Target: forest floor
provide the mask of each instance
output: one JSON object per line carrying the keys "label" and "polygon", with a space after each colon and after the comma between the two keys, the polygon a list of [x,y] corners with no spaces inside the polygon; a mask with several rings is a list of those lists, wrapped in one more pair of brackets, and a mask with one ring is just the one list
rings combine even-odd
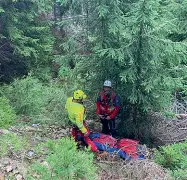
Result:
{"label": "forest floor", "polygon": [[[26,137],[29,144],[30,149],[22,149],[21,153],[17,154],[9,149],[9,153],[7,155],[0,158],[0,180],[9,180],[14,179],[19,180],[23,180],[27,172],[27,168],[32,162],[36,161],[43,164],[47,166],[47,162],[45,162],[43,154],[38,154],[35,152],[33,147],[35,147],[39,144],[49,139],[55,140],[64,137],[70,136],[70,128],[65,128],[57,125],[43,126],[39,124],[34,124],[30,126],[26,125],[22,126],[17,126],[12,127],[8,130],[0,130],[0,136],[3,134],[15,134],[21,137]],[[99,157],[95,156],[95,160],[94,164],[98,167],[98,175],[101,180],[162,180],[167,180],[172,179],[163,168],[158,165],[153,161],[152,156],[153,150],[149,148],[149,154],[145,160],[136,160],[126,161],[120,158],[114,154],[108,154],[105,156]],[[100,125],[96,124],[94,129],[100,130]],[[37,175],[33,175],[37,180]]]}

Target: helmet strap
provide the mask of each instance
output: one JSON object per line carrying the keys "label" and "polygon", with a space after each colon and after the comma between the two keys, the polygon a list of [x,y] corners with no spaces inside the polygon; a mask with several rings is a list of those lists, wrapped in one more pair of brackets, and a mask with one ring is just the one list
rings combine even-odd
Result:
{"label": "helmet strap", "polygon": [[74,102],[78,103],[83,104],[83,99],[77,99],[73,98],[73,102]]}

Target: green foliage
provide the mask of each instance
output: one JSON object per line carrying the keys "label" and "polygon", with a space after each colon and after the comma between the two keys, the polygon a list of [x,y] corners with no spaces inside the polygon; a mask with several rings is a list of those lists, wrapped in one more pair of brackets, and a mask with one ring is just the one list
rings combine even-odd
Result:
{"label": "green foliage", "polygon": [[7,95],[15,109],[18,114],[32,115],[36,115],[40,113],[43,109],[47,103],[48,97],[46,96],[45,87],[40,83],[38,79],[33,78],[30,76],[27,77],[20,80],[15,80],[9,88],[9,91]]}
{"label": "green foliage", "polygon": [[[182,81],[185,69],[181,62],[186,60],[186,51],[187,45],[185,41],[184,43],[171,41],[168,35],[170,31],[176,29],[176,14],[172,12],[168,6],[162,4],[160,0],[145,0],[124,2],[119,0],[99,1],[87,1],[82,0],[81,3],[73,0],[68,11],[74,14],[73,10],[82,7],[82,12],[77,12],[77,16],[85,14],[84,18],[80,19],[76,19],[76,24],[72,21],[68,21],[67,28],[78,29],[71,34],[70,32],[67,42],[63,43],[62,47],[64,48],[66,60],[73,59],[75,63],[75,67],[72,72],[75,74],[75,78],[82,77],[82,80],[91,96],[95,96],[101,87],[104,80],[108,79],[112,80],[114,87],[121,98],[123,109],[128,108],[128,115],[122,111],[121,119],[132,119],[136,130],[145,118],[144,117],[149,110],[158,111],[162,110],[171,103],[172,93],[177,89],[183,87]],[[172,4],[173,1],[167,1],[168,4]],[[75,20],[73,15],[73,20]]]}
{"label": "green foliage", "polygon": [[48,87],[47,88],[48,104],[44,107],[46,107],[44,111],[42,117],[43,115],[43,121],[47,123],[52,124],[56,123],[59,125],[67,125],[69,120],[68,121],[67,115],[65,109],[65,103],[67,98],[67,94],[65,90],[57,85],[53,84],[52,84]]}
{"label": "green foliage", "polygon": [[9,99],[11,104],[14,108],[17,114],[20,115],[25,115],[30,117],[31,119],[31,123],[50,123],[48,124],[56,123],[66,125],[67,121],[66,115],[64,107],[67,96],[63,89],[56,84],[51,83],[51,84],[46,85],[41,83],[38,79],[34,78],[30,75],[25,78],[15,80],[11,85],[8,85],[1,88],[4,95],[5,96]]}
{"label": "green foliage", "polygon": [[[181,54],[184,54],[185,50],[181,44],[175,44],[166,39],[168,29],[172,27],[171,23],[166,24],[160,24],[160,22],[164,22],[167,17],[170,22],[169,16],[165,16],[162,14],[167,14],[158,1],[151,1],[143,0],[132,3],[128,12],[123,9],[122,2],[117,0],[115,1],[103,1],[87,3],[83,6],[84,10],[88,15],[86,21],[87,25],[83,20],[78,23],[83,26],[83,30],[80,32],[81,36],[86,43],[84,51],[92,51],[92,53],[85,57],[81,57],[77,58],[76,67],[79,72],[85,75],[90,84],[87,84],[92,91],[98,88],[104,79],[110,79],[114,81],[122,97],[127,103],[134,104],[144,110],[148,110],[149,108],[157,110],[167,105],[171,97],[171,91],[181,84],[181,79],[177,77],[176,71],[177,72],[180,65],[179,62],[182,57]],[[73,48],[78,46],[74,42],[74,47],[70,48],[66,48],[69,41],[62,47],[69,53],[75,52]],[[77,36],[73,35],[70,39],[77,40]],[[72,4],[72,8],[76,5]],[[84,34],[85,30],[88,34]]]}
{"label": "green foliage", "polygon": [[176,169],[178,170],[174,170],[172,173],[173,177],[177,180],[186,180],[187,176],[187,170],[185,169]]}
{"label": "green foliage", "polygon": [[155,161],[159,164],[166,168],[170,169],[172,171],[172,175],[177,179],[183,179],[185,180],[187,177],[186,168],[187,170],[187,156],[186,158],[187,150],[187,141],[183,143],[178,143],[171,145],[160,147],[158,151],[156,151],[155,156]]}
{"label": "green foliage", "polygon": [[4,97],[0,97],[0,128],[9,128],[14,122],[15,124],[16,116],[14,109],[9,105],[9,101],[5,98]]}
{"label": "green foliage", "polygon": [[162,115],[167,118],[172,118],[176,117],[176,113],[169,111],[166,111],[162,112]]}
{"label": "green foliage", "polygon": [[[27,78],[20,80],[16,80],[9,89],[9,93],[8,97],[15,108],[18,114],[25,114],[30,116],[36,120],[46,122],[57,122],[64,121],[64,102],[66,98],[66,94],[70,94],[75,88],[82,88],[94,99],[102,84],[105,79],[109,79],[113,81],[113,86],[121,98],[123,108],[121,112],[121,119],[127,119],[132,120],[133,128],[128,123],[126,128],[130,130],[134,129],[138,132],[138,127],[146,121],[144,117],[149,110],[160,111],[171,102],[172,93],[179,89],[183,88],[186,68],[182,65],[187,61],[186,52],[187,45],[186,42],[186,1],[171,1],[149,0],[130,1],[112,0],[106,1],[102,0],[89,1],[85,0],[75,1],[62,0],[52,1],[35,0],[21,1],[2,0],[0,3],[0,22],[2,25],[0,28],[0,52],[5,60],[6,64],[3,67],[13,58],[15,54],[22,57],[18,63],[27,62],[27,66],[31,69],[36,78],[32,79]],[[52,54],[54,39],[51,34],[50,29],[51,22],[46,19],[46,13],[50,14],[52,10],[52,6],[54,6],[54,14],[58,14],[58,19],[55,15],[55,27],[59,30],[63,29],[64,35],[56,41],[62,43],[58,49],[53,49],[56,55],[52,60],[60,65],[57,81],[46,86],[39,81],[49,82],[50,78],[50,72],[49,63],[52,58]],[[9,50],[13,55],[7,58],[5,45],[9,44]],[[3,53],[1,53],[2,47],[4,48]],[[57,7],[59,12],[55,12]]]}
{"label": "green foliage", "polygon": [[26,149],[29,146],[26,139],[27,138],[19,137],[15,134],[8,133],[6,134],[1,135],[0,142],[0,157],[8,155],[10,153],[17,153],[21,152],[21,151]]}
{"label": "green foliage", "polygon": [[[0,3],[0,24],[2,25],[0,28],[0,50],[1,56],[4,61],[1,61],[3,67],[1,71],[2,71],[2,80],[10,80],[10,76],[14,76],[18,74],[26,74],[26,70],[33,68],[35,72],[39,71],[41,67],[48,65],[49,59],[52,52],[54,39],[51,33],[50,24],[46,18],[46,11],[52,11],[52,1],[37,1],[33,0],[23,1],[2,0]],[[11,68],[15,69],[11,72],[9,71]]]}
{"label": "green foliage", "polygon": [[179,42],[177,41],[185,42],[187,38],[187,20],[186,21],[187,14],[186,16],[187,10],[187,4],[186,0],[180,0],[182,1],[177,1],[167,2],[165,6],[165,7],[169,9],[169,10],[174,17],[176,17],[175,21],[176,25],[174,29],[170,29],[169,33],[169,37],[174,41]]}
{"label": "green foliage", "polygon": [[[154,110],[158,110],[168,104],[170,100],[172,91],[181,84],[181,80],[177,73],[180,67],[180,63],[179,63],[182,58],[179,54],[184,54],[183,44],[177,44],[173,43],[166,37],[168,28],[172,28],[172,23],[164,24],[159,23],[166,21],[164,20],[173,21],[167,16],[168,12],[163,10],[159,2],[160,1],[149,1],[143,0],[133,4],[133,8],[126,15],[125,19],[127,23],[125,26],[126,32],[131,32],[124,37],[125,47],[126,56],[120,64],[124,65],[123,69],[121,73],[121,78],[123,83],[127,87],[124,92],[130,102],[146,110],[150,108]],[[162,16],[164,12],[165,16]]]}
{"label": "green foliage", "polygon": [[28,174],[29,174],[27,178],[29,180],[34,180],[34,177],[32,177],[32,174],[36,173],[39,177],[40,179],[45,180],[50,179],[52,176],[54,180],[58,180],[62,179],[66,180],[71,179],[69,180],[78,179],[89,179],[87,180],[95,179],[96,176],[95,171],[96,173],[96,168],[93,164],[93,153],[92,153],[85,151],[77,151],[77,147],[75,142],[71,139],[67,138],[63,138],[56,141],[49,140],[48,142],[42,145],[41,144],[42,149],[47,149],[44,154],[48,154],[45,160],[48,164],[48,167],[39,163],[36,163],[32,165]]}
{"label": "green foliage", "polygon": [[55,62],[60,65],[58,76],[57,80],[61,83],[60,86],[66,91],[67,91],[70,96],[72,96],[72,92],[78,88],[79,89],[85,89],[84,86],[85,78],[80,76],[81,75],[77,73],[77,69],[74,69],[75,64],[74,64],[77,59],[74,55],[74,59],[66,56],[62,56],[58,55],[59,56],[55,56]]}
{"label": "green foliage", "polygon": [[[4,23],[5,29],[7,31],[3,31],[3,32],[8,39],[12,42],[16,52],[26,57],[39,58],[39,56],[41,56],[45,57],[46,54],[52,50],[53,40],[52,36],[50,36],[50,30],[48,25],[44,21],[38,22],[36,18],[39,16],[42,11],[45,11],[45,6],[41,4],[43,2],[39,1],[33,1],[31,0],[26,3],[24,2],[13,2],[9,0],[7,1],[2,1],[0,5],[1,6],[3,7],[4,11],[2,22]],[[48,4],[48,8],[49,10],[49,6]],[[47,7],[47,2],[46,5]]]}

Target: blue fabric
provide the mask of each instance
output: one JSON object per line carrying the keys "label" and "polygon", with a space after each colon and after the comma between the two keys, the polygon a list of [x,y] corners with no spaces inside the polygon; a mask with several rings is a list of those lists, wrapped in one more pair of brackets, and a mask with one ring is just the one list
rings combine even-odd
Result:
{"label": "blue fabric", "polygon": [[91,141],[92,140],[95,138],[100,138],[100,133],[90,133],[89,138],[90,136]]}
{"label": "blue fabric", "polygon": [[124,152],[117,148],[107,147],[107,146],[97,142],[94,142],[94,143],[100,151],[106,151],[110,153],[117,153],[117,155],[124,159],[128,160],[133,159],[131,157]]}
{"label": "blue fabric", "polygon": [[138,159],[142,160],[140,159],[146,159],[144,155],[142,154],[141,153],[138,157]]}
{"label": "blue fabric", "polygon": [[114,102],[114,106],[120,106],[120,97],[119,96],[115,96]]}
{"label": "blue fabric", "polygon": [[97,142],[94,142],[94,143],[100,151],[107,151],[107,146]]}
{"label": "blue fabric", "polygon": [[78,141],[83,141],[84,138],[82,137],[84,136],[78,135],[76,137],[77,142]]}
{"label": "blue fabric", "polygon": [[96,102],[101,102],[102,100],[101,101],[101,96],[98,97]]}
{"label": "blue fabric", "polygon": [[[126,160],[129,160],[134,159],[132,157],[128,155],[123,151],[118,148],[111,147],[106,145],[107,144],[102,144],[98,142],[94,142],[94,138],[100,138],[100,135],[102,134],[98,133],[91,133],[89,137],[90,137],[90,138],[94,143],[97,146],[98,150],[103,151],[105,151],[111,153],[115,153],[120,157]],[[145,159],[144,155],[143,154],[139,154],[138,158],[136,159]],[[80,140],[78,139],[82,140],[80,136],[79,135],[77,139]],[[141,150],[144,150],[144,148],[141,148]]]}

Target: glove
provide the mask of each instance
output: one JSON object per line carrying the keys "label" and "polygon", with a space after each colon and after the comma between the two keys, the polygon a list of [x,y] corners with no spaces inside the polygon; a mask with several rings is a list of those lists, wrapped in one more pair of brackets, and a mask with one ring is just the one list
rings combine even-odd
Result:
{"label": "glove", "polygon": [[106,117],[107,120],[111,120],[111,117],[109,116]]}
{"label": "glove", "polygon": [[86,137],[88,137],[90,134],[88,131],[83,135]]}
{"label": "glove", "polygon": [[99,115],[99,118],[104,119],[105,118],[104,115]]}

